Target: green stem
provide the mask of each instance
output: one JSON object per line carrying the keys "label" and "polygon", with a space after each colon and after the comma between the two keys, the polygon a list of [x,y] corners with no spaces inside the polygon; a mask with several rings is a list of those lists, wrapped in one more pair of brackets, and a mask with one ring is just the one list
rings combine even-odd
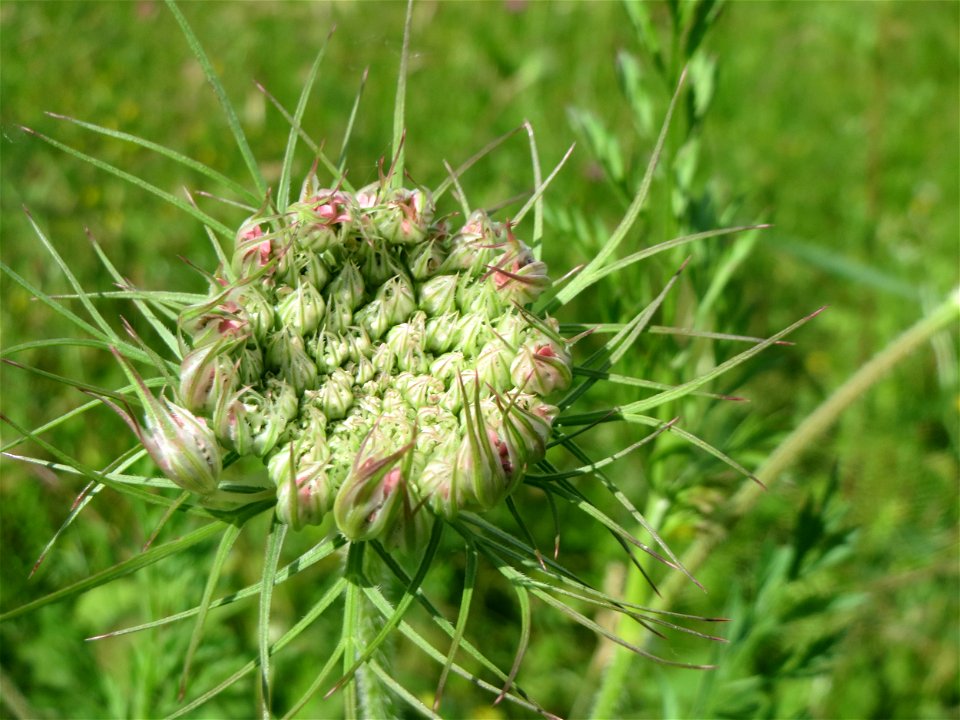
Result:
{"label": "green stem", "polygon": [[[768,491],[785,470],[798,460],[815,441],[838,420],[843,412],[904,359],[938,333],[960,320],[960,286],[944,302],[889,344],[864,365],[805,419],[776,449],[755,474]],[[692,572],[703,565],[715,546],[724,540],[739,519],[748,513],[765,493],[764,487],[751,483],[744,486],[729,502],[729,520],[724,532],[702,537],[690,547],[683,557],[684,566]],[[654,605],[658,608],[667,608],[684,585],[684,578],[675,572],[664,585],[662,595]]]}
{"label": "green stem", "polygon": [[[819,436],[835,423],[843,412],[898,364],[935,335],[960,320],[960,288],[957,288],[942,304],[898,337],[853,375],[798,426],[772,454],[758,471],[757,476],[769,490],[785,470],[800,458]],[[738,520],[749,512],[766,491],[758,484],[747,484],[729,502],[728,522],[724,531],[702,537],[691,545],[682,558],[682,564],[694,574],[706,561],[715,547],[728,536]],[[613,717],[616,702],[623,687],[633,654],[617,646],[605,671],[591,716],[595,718]],[[673,572],[662,586],[662,594],[652,600],[652,609],[667,609],[673,605],[677,595],[686,585],[686,576]],[[628,584],[626,598],[632,602],[642,602],[645,589],[634,574]],[[627,640],[638,633],[638,626],[621,618],[617,632]],[[655,524],[661,521],[666,510],[665,501],[660,500],[654,506],[651,519]]]}
{"label": "green stem", "polygon": [[[617,704],[627,680],[627,674],[634,654],[628,650],[609,641],[603,641],[600,646],[611,653],[610,660],[603,672],[603,677],[589,717],[594,718],[608,718],[617,717]],[[629,575],[624,595],[633,602],[642,603],[651,591],[645,579],[637,571]],[[650,526],[658,530],[663,523],[670,507],[670,502],[667,498],[651,496],[649,504],[650,512],[646,513]],[[623,622],[627,618],[620,616],[615,634],[630,643],[637,644],[640,637],[641,626],[634,621]]]}

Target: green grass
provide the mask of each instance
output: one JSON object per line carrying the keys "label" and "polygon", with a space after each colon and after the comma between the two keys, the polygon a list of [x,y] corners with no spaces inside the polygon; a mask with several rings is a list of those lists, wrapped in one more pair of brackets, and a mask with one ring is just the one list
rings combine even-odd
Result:
{"label": "green grass", "polygon": [[[960,11],[951,3],[730,3],[702,41],[718,67],[714,98],[699,127],[683,109],[674,126],[648,208],[619,251],[621,256],[673,236],[728,224],[773,223],[751,239],[708,239],[617,273],[559,315],[563,323],[598,317],[621,323],[653,298],[687,254],[693,259],[653,323],[767,337],[824,304],[830,308],[793,337],[796,347],[774,347],[707,388],[750,398],[746,405],[688,397],[661,411],[752,470],[868,360],[935,307],[958,282],[958,39]],[[687,586],[669,597],[671,610],[731,618],[720,630],[728,645],[674,638],[650,646],[673,661],[718,663],[715,671],[678,670],[612,655],[610,646],[534,600],[532,642],[518,679],[530,694],[558,714],[586,715],[599,688],[617,717],[958,717],[958,424],[956,320],[868,390],[781,472],[741,518],[729,502],[744,481],[725,465],[670,436],[618,463],[610,473],[639,508],[666,516],[663,531],[678,554],[711,537],[721,538],[696,574],[709,593]],[[23,133],[23,124],[142,177],[171,193],[217,187],[163,158],[44,115],[47,110],[130,132],[168,146],[252,187],[229,129],[171,14],[159,4],[17,2],[2,4],[0,182],[3,262],[47,293],[70,292],[20,209],[25,205],[86,288],[112,289],[83,232],[87,227],[136,286],[201,292],[204,281],[176,257],[210,269],[217,261],[198,223],[169,205]],[[443,159],[456,166],[501,133],[530,120],[546,169],[577,139],[574,155],[548,191],[544,254],[555,276],[589,259],[618,221],[646,166],[655,138],[634,116],[617,83],[616,52],[625,49],[639,58],[655,132],[673,87],[659,80],[620,3],[424,4],[416,6],[407,108],[406,167],[415,180],[434,186],[444,179]],[[391,151],[393,98],[403,22],[403,4],[186,4],[183,9],[225,84],[268,182],[278,178],[288,126],[252,84],[257,79],[291,111],[318,46],[337,23],[303,126],[336,156],[363,70],[370,69],[348,156],[354,185],[376,179],[376,161]],[[82,638],[186,609],[198,603],[216,545],[210,541],[137,574],[0,626],[4,717],[145,717],[173,713],[190,623],[88,644]],[[68,476],[3,460],[0,487],[3,612],[136,555],[163,512],[107,490],[93,502],[30,581],[29,568],[64,518],[82,485]],[[669,384],[690,380],[743,349],[737,344],[646,333],[615,371]],[[191,690],[199,693],[257,655],[256,607],[250,601],[213,614],[194,664]],[[561,558],[583,577],[648,604],[655,601],[607,534],[583,523],[565,526]],[[481,568],[467,637],[509,669],[521,618],[509,587],[489,567]],[[33,428],[86,401],[81,392],[2,365],[3,413]],[[339,634],[334,614],[297,639],[274,668],[274,703],[289,708],[323,665]],[[533,185],[526,140],[521,132],[464,177],[465,190],[475,205],[491,204]],[[106,410],[57,430],[50,441],[98,468],[131,444],[127,428]],[[3,346],[77,333],[5,277],[2,281]],[[20,352],[15,360],[97,385],[115,386],[123,376],[108,353],[82,348]],[[274,593],[274,631],[285,632],[316,600],[317,588],[341,568],[332,558]],[[450,680],[442,710],[451,717],[524,716],[459,679]],[[437,677],[410,644],[398,639],[392,671],[428,703]],[[221,590],[257,581],[264,549],[244,533],[223,570]],[[609,183],[587,137],[570,122],[571,106],[592,113],[618,145],[606,155],[623,170]],[[455,617],[466,567],[457,554],[427,580],[447,617]],[[671,212],[672,168],[681,166],[687,136],[701,142],[683,214]],[[240,683],[195,716],[248,717],[257,705],[252,689]],[[637,439],[639,429],[610,425],[589,435],[599,454]],[[553,544],[549,509],[523,511],[543,549]],[[244,214],[207,200],[201,205],[231,226]],[[341,700],[308,705],[302,716],[337,716]],[[622,387],[595,406],[644,398],[638,388]],[[136,315],[132,304],[101,304],[111,321]],[[670,38],[667,4],[650,9],[662,38]],[[197,526],[178,515],[163,534],[169,540]],[[314,543],[307,529],[291,541],[301,553]],[[714,296],[708,288],[724,267],[732,273]],[[600,501],[595,479],[578,486]],[[576,208],[589,231],[574,232]],[[425,612],[411,618],[430,633]]]}

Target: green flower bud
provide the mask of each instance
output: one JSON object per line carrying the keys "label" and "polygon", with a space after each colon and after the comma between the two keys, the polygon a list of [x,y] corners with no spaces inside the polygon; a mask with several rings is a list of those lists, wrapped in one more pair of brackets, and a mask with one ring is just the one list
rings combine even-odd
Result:
{"label": "green flower bud", "polygon": [[381,242],[370,242],[360,247],[360,255],[362,259],[360,269],[367,288],[379,286],[394,276],[404,273],[405,269],[395,256],[395,249]]}
{"label": "green flower bud", "polygon": [[435,513],[451,520],[455,518],[461,507],[462,494],[459,489],[453,454],[449,448],[451,437],[446,445],[440,448],[432,459],[428,462],[419,476],[417,483],[418,494],[429,506]]}
{"label": "green flower bud", "polygon": [[308,282],[319,290],[323,290],[331,278],[331,272],[327,261],[315,252],[294,248],[288,248],[279,260],[277,274],[279,282],[295,288],[299,282]]}
{"label": "green flower bud", "polygon": [[451,312],[438,316],[428,318],[426,322],[424,340],[426,350],[436,353],[443,353],[451,349],[456,338],[457,323],[460,315],[456,312]]}
{"label": "green flower bud", "polygon": [[481,279],[477,281],[463,284],[458,288],[457,297],[457,306],[464,313],[470,313],[489,318],[498,316],[509,307],[491,280],[487,279]]}
{"label": "green flower bud", "polygon": [[328,419],[333,420],[345,417],[354,400],[354,396],[352,388],[353,379],[345,370],[338,368],[329,374],[316,393],[317,401]]}
{"label": "green flower bud", "polygon": [[303,337],[298,334],[290,328],[285,328],[273,334],[268,340],[266,361],[269,367],[278,371],[279,375],[293,386],[297,393],[302,393],[304,389],[316,387],[318,379],[317,365],[307,353]]}
{"label": "green flower bud", "polygon": [[354,317],[354,321],[360,325],[368,334],[372,339],[377,340],[391,327],[390,317],[387,310],[382,302],[378,299],[374,299],[358,311]]}
{"label": "green flower bud", "polygon": [[511,385],[511,375],[510,368],[515,354],[500,339],[495,337],[487,342],[479,351],[476,361],[476,369],[481,383],[497,388],[505,388]]}
{"label": "green flower bud", "polygon": [[415,374],[408,372],[403,372],[396,376],[395,387],[400,393],[407,404],[414,408],[419,408],[429,405],[436,405],[440,397],[445,391],[444,383],[440,380],[429,375]]}
{"label": "green flower bud", "polygon": [[243,287],[239,295],[238,302],[242,308],[243,316],[252,335],[259,342],[264,342],[273,328],[275,316],[274,309],[271,303],[261,291],[252,287]]}
{"label": "green flower bud", "polygon": [[349,331],[352,324],[355,320],[354,313],[349,304],[348,300],[334,295],[328,295],[329,301],[327,305],[327,311],[323,322],[323,326],[327,331],[335,333],[345,333]]}
{"label": "green flower bud", "polygon": [[474,389],[477,385],[477,374],[475,370],[458,370],[454,380],[440,399],[439,405],[453,413],[459,413],[464,404],[464,398],[463,391],[465,387],[468,393],[467,398],[472,397]]}
{"label": "green flower bud", "polygon": [[426,370],[427,362],[423,349],[424,341],[423,342],[424,327],[422,317],[419,322],[413,322],[403,323],[393,326],[387,334],[386,343],[395,355],[397,367],[402,371],[415,372],[422,372]]}
{"label": "green flower bud", "polygon": [[324,316],[325,302],[317,289],[310,282],[303,281],[295,289],[281,288],[277,293],[279,301],[277,308],[278,315],[283,325],[302,337],[306,336],[316,330]]}
{"label": "green flower bud", "polygon": [[456,274],[450,275],[439,275],[432,278],[421,285],[419,291],[419,307],[431,316],[437,316],[457,309],[456,301],[457,293],[461,278]]}
{"label": "green flower bud", "polygon": [[363,300],[364,294],[364,282],[360,272],[353,260],[348,260],[343,266],[328,288],[328,297],[337,298],[352,310],[357,308]]}
{"label": "green flower bud", "polygon": [[417,308],[414,289],[409,279],[404,275],[397,275],[384,283],[377,291],[376,298],[381,302],[389,324],[388,327],[402,322],[408,319]]}
{"label": "green flower bud", "polygon": [[454,346],[460,349],[469,356],[475,355],[479,350],[492,336],[488,323],[484,316],[475,312],[469,312],[459,316],[454,331]]}
{"label": "green flower bud", "polygon": [[436,238],[413,246],[408,257],[408,264],[412,275],[415,280],[424,281],[436,275],[440,269],[446,256],[442,243]]}
{"label": "green flower bud", "polygon": [[429,375],[440,381],[448,388],[453,384],[458,371],[464,368],[465,359],[463,353],[458,351],[452,351],[436,357],[429,367]]}

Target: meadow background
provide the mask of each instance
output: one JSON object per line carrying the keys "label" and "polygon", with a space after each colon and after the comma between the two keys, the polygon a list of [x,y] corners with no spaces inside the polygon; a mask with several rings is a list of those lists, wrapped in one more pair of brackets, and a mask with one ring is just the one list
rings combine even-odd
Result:
{"label": "meadow background", "polygon": [[[717,62],[710,105],[701,116],[685,100],[639,231],[627,239],[625,253],[678,234],[728,224],[770,222],[773,228],[738,240],[711,240],[619,273],[559,319],[620,322],[650,300],[687,254],[694,256],[682,284],[655,320],[659,325],[766,336],[826,304],[830,309],[790,338],[798,344],[771,349],[711,389],[750,398],[751,403],[689,402],[663,411],[753,470],[835,389],[957,286],[959,261],[960,4],[949,2],[729,2],[704,34],[701,55]],[[582,717],[600,692],[621,717],[959,717],[958,424],[957,334],[955,326],[926,344],[862,397],[740,517],[729,501],[744,480],[698,450],[667,440],[618,464],[612,475],[641,506],[653,497],[667,502],[663,531],[678,552],[706,536],[719,540],[697,574],[708,594],[689,586],[673,596],[671,609],[732,619],[721,631],[728,645],[678,639],[656,647],[676,660],[719,663],[712,672],[669,669],[638,659],[630,661],[544,608],[536,609],[532,646],[518,680],[552,711]],[[159,141],[242,181],[246,173],[212,93],[169,12],[160,3],[142,2],[6,2],[0,5],[0,191],[3,262],[48,293],[67,292],[67,284],[38,243],[21,208],[26,205],[87,288],[111,289],[83,233],[88,227],[122,271],[140,287],[201,291],[204,281],[177,257],[211,269],[216,262],[198,223],[161,201],[22,132],[23,124],[174,191],[203,188],[202,180],[163,158],[43,115],[50,110]],[[658,74],[625,6],[614,2],[421,2],[415,10],[407,118],[407,163],[414,180],[433,187],[444,179],[443,159],[456,166],[495,137],[529,119],[547,168],[576,140],[578,148],[548,193],[544,256],[556,276],[585,260],[620,217],[646,165],[679,63]],[[212,58],[269,180],[276,180],[287,124],[252,83],[256,79],[291,109],[319,44],[337,24],[303,127],[336,153],[365,67],[370,69],[348,155],[353,183],[376,180],[376,161],[388,152],[404,7],[398,3],[222,3],[185,4],[183,10]],[[148,717],[175,711],[178,672],[190,625],[92,644],[82,638],[193,606],[201,593],[211,546],[174,558],[79,598],[0,625],[0,711],[4,717]],[[159,512],[105,491],[65,536],[34,578],[26,575],[82,487],[78,479],[0,460],[0,606],[5,611],[137,553]],[[624,369],[662,383],[679,383],[729,357],[737,347],[645,333]],[[255,654],[255,604],[246,604],[212,617],[192,688],[207,688]],[[33,428],[86,400],[76,390],[2,366],[2,412]],[[473,205],[490,205],[530,188],[529,154],[522,133],[479,164],[463,181]],[[618,547],[598,527],[564,527],[563,559],[601,585],[622,589],[627,566]],[[1,285],[3,346],[77,333],[5,277]],[[469,631],[508,667],[517,635],[517,608],[489,572]],[[49,437],[91,466],[101,466],[131,443],[127,429],[105,409]],[[119,369],[106,353],[74,348],[17,353],[15,360],[102,386],[120,381]],[[276,668],[292,698],[309,683],[337,626],[328,621],[308,633]],[[520,717],[464,683],[452,681],[443,707],[452,717]],[[438,671],[398,641],[394,669],[411,691],[428,698]],[[278,632],[294,622],[312,595],[309,576],[274,596]],[[256,579],[263,549],[251,541],[239,543],[224,582],[237,588]],[[246,717],[253,711],[253,692],[241,683],[195,716]],[[671,34],[671,4],[648,7],[668,58],[683,53]],[[453,560],[432,582],[454,612],[460,566]],[[612,448],[630,441],[628,430],[598,430],[592,443]],[[643,77],[625,83],[617,55],[635,56]],[[243,213],[205,201],[219,216],[236,225]],[[308,706],[305,717],[337,712],[335,704]],[[546,511],[530,523],[552,538]],[[597,407],[624,401],[621,395],[592,398]],[[643,601],[645,591],[627,582],[625,592]],[[191,526],[181,518],[168,537]],[[118,302],[112,316],[133,314]],[[17,436],[4,426],[4,445]]]}

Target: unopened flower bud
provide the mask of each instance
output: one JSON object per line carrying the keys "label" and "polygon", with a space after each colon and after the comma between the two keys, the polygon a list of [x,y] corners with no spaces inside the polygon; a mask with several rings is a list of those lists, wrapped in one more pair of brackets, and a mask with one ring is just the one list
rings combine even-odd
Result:
{"label": "unopened flower bud", "polygon": [[176,405],[163,398],[158,402],[152,403],[146,414],[146,427],[141,440],[151,457],[165,475],[181,488],[202,496],[208,495],[216,490],[222,468],[222,452],[213,433],[204,419],[195,415],[185,408]]}
{"label": "unopened flower bud", "polygon": [[458,312],[450,312],[442,315],[428,318],[426,322],[424,340],[426,350],[435,353],[443,353],[451,349],[456,338],[457,323],[459,316]]}
{"label": "unopened flower bud", "polygon": [[408,262],[411,274],[415,280],[424,281],[434,276],[440,269],[446,256],[441,241],[434,239],[429,241],[415,245],[410,251]]}
{"label": "unopened flower bud", "polygon": [[352,310],[360,304],[364,296],[364,280],[358,268],[352,260],[348,260],[343,266],[328,288],[328,296],[337,298]]}
{"label": "unopened flower bud", "polygon": [[319,405],[329,420],[344,418],[354,400],[352,388],[353,380],[345,370],[338,368],[331,373],[319,388],[316,395]]}
{"label": "unopened flower bud", "polygon": [[458,287],[461,281],[460,275],[455,274],[448,275],[438,275],[423,283],[419,291],[419,307],[431,316],[437,316],[457,309],[456,300]]}
{"label": "unopened flower bud", "polygon": [[319,291],[307,281],[298,284],[296,288],[278,292],[279,302],[277,309],[279,317],[284,326],[302,337],[309,335],[319,326],[325,310],[325,302]]}
{"label": "unopened flower bud", "polygon": [[381,416],[364,440],[349,474],[337,494],[334,504],[334,517],[338,527],[349,540],[358,541],[374,539],[387,528],[406,490],[402,464],[404,457],[413,446],[410,441],[391,452],[388,448],[394,447],[407,430],[407,424],[399,423]]}
{"label": "unopened flower bud", "polygon": [[572,381],[571,359],[564,349],[557,343],[545,338],[541,338],[527,341],[521,345],[511,365],[511,376],[515,386],[525,391],[544,396],[556,390],[566,390]]}
{"label": "unopened flower bud", "polygon": [[370,210],[377,230],[382,237],[390,243],[404,245],[410,245],[420,242],[425,238],[428,226],[433,217],[433,204],[427,193],[422,190],[397,189],[388,195],[380,206]]}
{"label": "unopened flower bud", "polygon": [[279,375],[292,385],[297,392],[302,393],[304,389],[315,387],[318,379],[317,366],[307,353],[303,337],[289,328],[285,328],[271,335],[268,341],[267,350],[267,364],[272,368],[278,371]]}
{"label": "unopened flower bud", "polygon": [[238,373],[229,354],[231,348],[237,344],[221,342],[199,347],[183,357],[180,366],[180,380],[178,398],[185,407],[194,412],[211,412],[216,405],[217,398],[231,392],[238,380]]}

